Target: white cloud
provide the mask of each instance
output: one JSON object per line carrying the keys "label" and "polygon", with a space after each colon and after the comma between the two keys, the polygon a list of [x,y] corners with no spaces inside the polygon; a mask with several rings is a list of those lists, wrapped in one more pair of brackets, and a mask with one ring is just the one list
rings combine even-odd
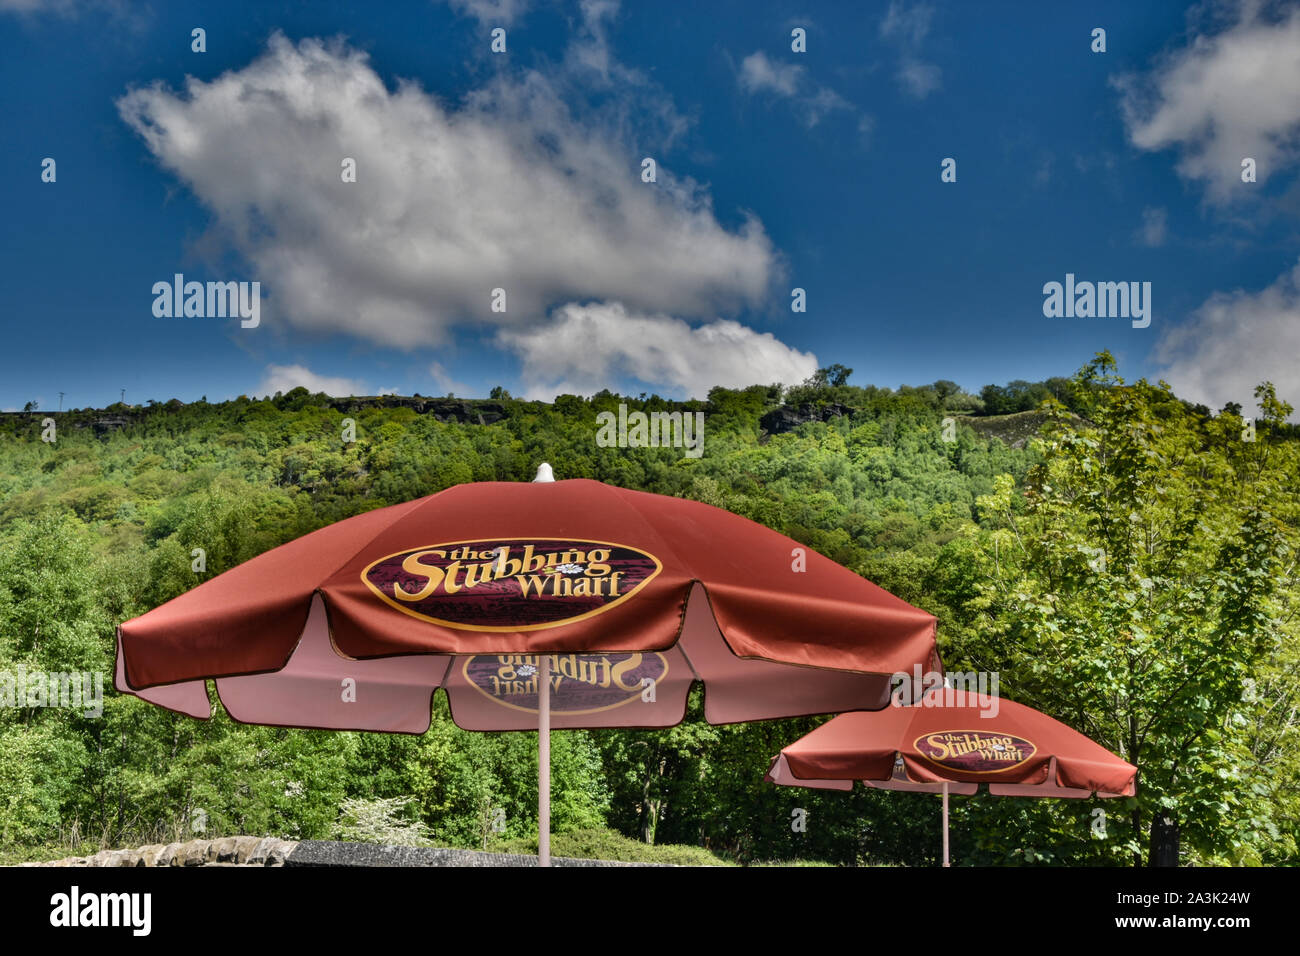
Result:
{"label": "white cloud", "polygon": [[1292,7],[1288,15],[1275,21],[1265,20],[1257,2],[1239,4],[1235,23],[1216,35],[1198,33],[1184,47],[1168,55],[1145,77],[1124,77],[1115,82],[1123,94],[1121,104],[1132,143],[1143,150],[1179,149],[1181,156],[1177,167],[1181,176],[1204,183],[1211,200],[1221,203],[1249,187],[1240,182],[1242,158],[1255,158],[1260,183],[1297,158],[1300,135],[1300,7]]}
{"label": "white cloud", "polygon": [[1039,186],[1046,186],[1051,180],[1055,163],[1055,156],[1049,152],[1042,155],[1035,173],[1035,184]]}
{"label": "white cloud", "polygon": [[617,94],[604,100],[623,141],[648,143],[661,152],[672,148],[693,124],[691,119],[678,113],[671,96],[644,71],[630,67],[618,60],[611,48],[609,30],[620,11],[620,0],[579,0],[579,21],[571,30],[561,69],[550,71],[547,79],[558,87],[588,100],[593,89],[612,90]]}
{"label": "white cloud", "polygon": [[487,27],[510,26],[530,7],[529,0],[447,0],[448,5],[459,14],[477,19],[481,25]]}
{"label": "white cloud", "polygon": [[612,21],[618,14],[620,7],[618,0],[580,0],[579,6],[581,21],[574,35],[573,41],[566,52],[566,59],[570,66],[597,76],[606,84],[614,80],[636,84],[647,83],[644,74],[620,64],[610,49],[608,37],[608,21]]}
{"label": "white cloud", "polygon": [[1162,207],[1150,207],[1143,210],[1142,215],[1142,226],[1139,232],[1139,239],[1145,245],[1151,247],[1158,247],[1164,244],[1167,234],[1167,210]]}
{"label": "white cloud", "polygon": [[798,91],[806,68],[800,65],[770,61],[764,52],[757,51],[744,58],[738,77],[741,88],[747,92],[762,92],[767,91],[786,96],[794,96]]}
{"label": "white cloud", "polygon": [[99,12],[107,13],[117,23],[132,27],[140,25],[148,17],[148,11],[131,5],[128,0],[0,0],[0,12],[32,17],[47,14],[67,19],[75,19],[84,13]]}
{"label": "white cloud", "polygon": [[905,91],[917,99],[923,99],[941,86],[942,73],[938,66],[917,60],[905,59],[899,69],[897,76]]}
{"label": "white cloud", "polygon": [[45,12],[52,12],[62,14],[71,13],[76,6],[76,0],[0,0],[0,12],[28,13]]}
{"label": "white cloud", "polygon": [[919,3],[910,6],[898,0],[892,0],[879,28],[880,36],[898,45],[900,53],[900,63],[896,77],[903,91],[915,99],[923,99],[941,87],[942,71],[937,65],[924,61],[920,55],[920,49],[929,32],[934,10],[928,3]]}
{"label": "white cloud", "polygon": [[868,115],[863,115],[859,120],[857,129],[860,142],[864,149],[870,146],[875,127],[875,123],[874,118]]}
{"label": "white cloud", "polygon": [[470,390],[470,386],[455,380],[440,362],[434,361],[429,368],[429,373],[440,394],[448,394],[463,395]]}
{"label": "white cloud", "polygon": [[806,125],[810,127],[814,126],[827,114],[836,110],[853,110],[852,104],[830,88],[820,87],[812,95],[803,99],[801,103],[803,111],[803,119]]}
{"label": "white cloud", "polygon": [[365,384],[352,379],[319,375],[301,365],[272,365],[266,368],[262,381],[252,392],[253,397],[272,396],[277,392],[286,393],[297,387],[304,387],[313,393],[322,392],[333,397],[363,396],[368,394]]}
{"label": "white cloud", "polygon": [[892,0],[879,29],[882,37],[892,39],[906,46],[914,48],[920,46],[928,33],[934,10],[927,3],[919,3],[910,7],[899,0]]}
{"label": "white cloud", "polygon": [[1300,353],[1300,263],[1265,289],[1254,293],[1243,290],[1213,294],[1184,325],[1168,328],[1153,351],[1153,359],[1163,367],[1160,377],[1169,382],[1179,397],[1218,409],[1230,400],[1242,404],[1244,410],[1254,408],[1253,387],[1266,380],[1275,383],[1279,397],[1300,406],[1300,366],[1295,359]]}
{"label": "white cloud", "polygon": [[[762,301],[782,269],[762,225],[751,216],[735,231],[718,224],[706,191],[660,164],[657,185],[640,182],[639,153],[598,120],[580,121],[570,113],[551,78],[536,72],[499,77],[452,109],[411,82],[389,91],[361,52],[311,39],[295,44],[277,34],[257,61],[208,81],[191,78],[179,95],[158,84],[130,92],[118,102],[120,113],[165,168],[177,175],[214,212],[214,227],[247,259],[271,296],[263,312],[263,325],[347,334],[377,345],[416,348],[440,344],[457,324],[528,329],[556,304],[581,299],[620,300],[632,311],[663,312],[702,318]],[[357,160],[357,183],[340,182],[340,163],[345,156]],[[492,289],[507,290],[507,312],[490,311]]]}
{"label": "white cloud", "polygon": [[504,330],[498,334],[502,344],[519,354],[523,362],[523,378],[529,398],[548,399],[562,393],[591,394],[605,387],[615,389],[633,380],[665,384],[680,396],[704,398],[711,386],[733,387],[780,382],[794,385],[811,376],[818,366],[816,356],[790,348],[768,333],[760,333],[734,321],[721,319],[693,328],[684,321],[667,315],[631,313],[620,303],[568,304],[556,310],[550,323],[523,331]]}
{"label": "white cloud", "polygon": [[770,60],[763,51],[756,51],[743,59],[736,78],[742,91],[752,94],[767,94],[791,100],[806,126],[813,127],[828,113],[837,110],[855,111],[853,105],[832,89],[820,86],[810,80],[805,68],[801,65]]}

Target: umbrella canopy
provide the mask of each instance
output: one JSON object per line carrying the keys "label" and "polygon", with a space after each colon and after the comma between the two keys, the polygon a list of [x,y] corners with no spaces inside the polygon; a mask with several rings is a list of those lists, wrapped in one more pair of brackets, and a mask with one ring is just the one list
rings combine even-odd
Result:
{"label": "umbrella canopy", "polygon": [[444,689],[454,721],[466,730],[539,730],[539,863],[549,862],[549,732],[551,728],[665,727],[684,719],[691,683],[705,683],[705,719],[715,724],[885,706],[892,673],[938,667],[934,618],[824,557],[756,523],[700,502],[631,491],[588,480],[555,481],[544,464],[535,483],[476,483],[341,521],[254,558],[119,627],[115,687],[198,719],[211,717],[208,678],[232,719],[248,723],[328,729],[421,733],[430,727],[432,693]]}
{"label": "umbrella canopy", "polygon": [[249,560],[118,628],[117,688],[198,718],[209,718],[208,678],[232,718],[242,722],[314,728],[422,732],[429,727],[431,692],[445,689],[455,723],[472,730],[537,729],[539,654],[549,657],[552,727],[672,726],[683,719],[691,682],[705,683],[705,719],[723,723],[885,706],[891,673],[936,666],[935,619],[830,560],[759,524],[706,504],[578,480],[532,483],[478,482],[341,521]]}
{"label": "umbrella canopy", "polygon": [[1136,768],[1070,727],[1030,707],[1003,699],[971,694],[964,705],[893,706],[880,711],[841,714],[780,751],[766,779],[777,784],[849,789],[855,779],[876,788],[936,792],[948,781],[952,793],[973,794],[983,782],[994,795],[1080,798],[1091,796],[1132,796],[1135,791]]}
{"label": "umbrella canopy", "polygon": [[781,785],[850,790],[856,779],[873,788],[938,793],[944,795],[944,866],[947,862],[947,800],[949,793],[974,794],[983,783],[993,795],[1070,798],[1133,796],[1137,769],[1072,728],[1032,708],[1008,700],[967,693],[961,703],[945,703],[945,695],[956,697],[950,688],[927,693],[917,705],[888,707],[882,711],[843,713],[786,747],[775,757],[765,780]]}

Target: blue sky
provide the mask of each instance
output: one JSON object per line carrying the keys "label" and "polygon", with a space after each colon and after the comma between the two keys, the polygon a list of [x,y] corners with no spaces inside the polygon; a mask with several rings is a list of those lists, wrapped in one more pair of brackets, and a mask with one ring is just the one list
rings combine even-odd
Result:
{"label": "blue sky", "polygon": [[[966,387],[1070,374],[1102,348],[1113,351],[1125,377],[1167,378],[1189,400],[1252,405],[1251,387],[1266,378],[1300,405],[1300,182],[1300,8],[1296,4],[1032,3],[672,4],[482,0],[380,4],[0,0],[0,180],[5,214],[0,408],[101,406],[117,401],[220,399],[302,385],[334,392],[483,395],[495,384],[531,398],[610,388],[700,398],[711,384],[794,383],[819,365],[848,364],[856,382],[893,386],[952,379]],[[1080,281],[1151,282],[1151,325],[1135,329],[1127,318],[1045,318],[1043,286],[1070,273]],[[238,318],[154,316],[154,282],[259,281],[260,325],[242,329]],[[1257,182],[1241,182],[1241,158],[1256,159]],[[792,288],[806,289],[807,312],[790,311]],[[491,52],[492,28],[505,29],[506,53]],[[956,159],[956,182],[940,181],[944,158]],[[206,53],[191,50],[193,28],[206,30]],[[342,182],[343,158],[356,159],[356,182]],[[656,182],[642,182],[643,158],[656,160]],[[806,30],[806,53],[792,50],[793,29]],[[55,182],[41,181],[44,158],[55,159]],[[1105,29],[1106,52],[1091,51],[1096,27]],[[495,288],[506,290],[505,312],[491,310]]]}

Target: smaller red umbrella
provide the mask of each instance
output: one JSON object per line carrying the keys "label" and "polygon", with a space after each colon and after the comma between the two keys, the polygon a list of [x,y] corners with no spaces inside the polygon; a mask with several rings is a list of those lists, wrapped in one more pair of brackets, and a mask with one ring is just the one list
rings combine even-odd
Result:
{"label": "smaller red umbrella", "polygon": [[910,706],[895,705],[879,711],[842,713],[780,751],[764,779],[780,785],[849,790],[856,779],[873,788],[943,794],[943,866],[948,866],[948,793],[974,794],[983,783],[993,795],[1070,798],[1134,796],[1137,768],[1068,726],[1032,708],[1011,701],[967,693],[961,703],[946,703],[943,691],[935,691]]}

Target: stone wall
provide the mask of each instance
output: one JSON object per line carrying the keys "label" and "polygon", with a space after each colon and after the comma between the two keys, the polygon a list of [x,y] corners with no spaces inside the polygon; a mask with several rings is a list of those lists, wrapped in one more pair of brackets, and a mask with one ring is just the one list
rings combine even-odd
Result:
{"label": "stone wall", "polygon": [[[442,848],[394,846],[326,841],[294,841],[246,836],[236,836],[212,840],[198,840],[128,849],[106,850],[87,857],[73,857],[52,861],[20,864],[24,866],[67,867],[233,866],[314,867],[365,866],[424,867],[500,867],[537,866],[537,856]],[[574,867],[663,865],[552,857],[553,866]]]}
{"label": "stone wall", "polygon": [[24,866],[92,867],[211,866],[284,866],[298,843],[274,838],[237,836],[211,840],[192,840],[184,843],[156,844],[133,849],[106,850],[87,857],[73,857],[52,861],[20,864]]}

